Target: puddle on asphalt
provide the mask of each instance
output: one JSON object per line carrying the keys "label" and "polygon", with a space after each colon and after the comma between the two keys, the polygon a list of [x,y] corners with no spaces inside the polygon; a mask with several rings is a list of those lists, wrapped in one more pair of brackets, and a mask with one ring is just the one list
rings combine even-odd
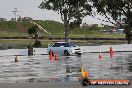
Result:
{"label": "puddle on asphalt", "polygon": [[85,70],[87,70],[89,74],[89,78],[92,79],[132,79],[132,59],[131,61],[132,56],[131,53],[127,52],[119,52],[114,55],[112,59],[110,58],[109,53],[103,53],[103,56],[101,62],[98,57],[99,54],[97,53],[83,53],[81,57],[79,56],[68,56],[70,57],[63,56],[59,56],[59,60],[52,60],[51,62],[48,55],[44,55],[26,56],[18,56],[19,62],[14,62],[14,60],[15,56],[8,56],[0,57],[0,69],[1,67],[0,74],[0,83],[4,83],[4,82],[8,83],[25,82],[41,82],[64,81],[78,81],[78,77],[82,76],[81,75],[81,67],[84,66]]}

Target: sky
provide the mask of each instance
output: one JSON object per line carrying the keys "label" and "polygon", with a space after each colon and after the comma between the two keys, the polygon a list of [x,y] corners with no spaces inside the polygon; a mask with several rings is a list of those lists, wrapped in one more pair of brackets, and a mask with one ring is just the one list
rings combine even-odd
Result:
{"label": "sky", "polygon": [[[0,18],[5,18],[9,20],[10,19],[14,17],[14,15],[12,11],[15,9],[13,8],[18,8],[18,15],[22,17],[30,17],[36,20],[53,20],[55,21],[62,22],[60,16],[60,15],[53,11],[45,10],[43,8],[43,10],[39,8],[38,7],[43,0],[0,0]],[[110,25],[110,23],[103,22],[91,17],[92,16],[87,16],[83,19],[83,23],[86,22],[88,24],[106,24]],[[105,17],[100,16],[96,16],[99,18],[105,19],[103,18]]]}

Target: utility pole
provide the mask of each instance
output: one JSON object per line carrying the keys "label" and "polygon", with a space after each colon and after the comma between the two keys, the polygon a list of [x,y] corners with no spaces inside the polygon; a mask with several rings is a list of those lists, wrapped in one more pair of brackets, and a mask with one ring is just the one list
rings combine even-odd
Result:
{"label": "utility pole", "polygon": [[12,11],[14,14],[14,18],[16,22],[18,18],[18,8],[14,8],[14,10]]}

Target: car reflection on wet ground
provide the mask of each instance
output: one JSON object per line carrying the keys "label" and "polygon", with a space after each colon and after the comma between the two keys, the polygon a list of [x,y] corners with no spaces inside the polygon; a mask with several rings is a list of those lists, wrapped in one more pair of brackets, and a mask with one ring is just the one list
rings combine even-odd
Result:
{"label": "car reflection on wet ground", "polygon": [[113,56],[113,58],[110,58],[109,53],[102,53],[102,61],[101,59],[100,61],[98,57],[99,53],[85,53],[80,56],[60,56],[59,55],[58,60],[54,60],[54,56],[52,61],[50,60],[48,55],[44,55],[24,56],[18,56],[18,61],[16,64],[15,60],[15,56],[8,56],[0,57],[0,69],[1,67],[0,74],[0,83],[5,83],[5,82],[9,83],[13,83],[30,82],[41,82],[60,81],[78,81],[78,77],[82,76],[81,75],[81,68],[82,66],[88,71],[89,75],[89,79],[132,79],[132,56],[131,52],[116,52]]}

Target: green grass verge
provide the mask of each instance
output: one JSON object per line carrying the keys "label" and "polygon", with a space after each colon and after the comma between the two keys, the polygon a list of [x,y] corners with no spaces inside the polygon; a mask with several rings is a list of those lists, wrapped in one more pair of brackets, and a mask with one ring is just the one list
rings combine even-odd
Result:
{"label": "green grass verge", "polygon": [[[1,39],[0,42],[1,40],[0,45],[0,49],[8,48],[8,44],[9,46],[12,45],[16,47],[14,48],[27,48],[27,46],[31,45],[32,47],[35,41],[34,39],[3,39],[5,40]],[[72,40],[69,42],[73,42],[77,45],[82,46],[90,46],[97,45],[101,45],[106,44],[104,45],[111,44],[122,44],[126,43],[126,41],[118,40]],[[48,44],[52,44],[59,41],[65,41],[63,40],[40,40],[41,42],[42,47],[41,45],[42,48],[47,48],[48,46]]]}

